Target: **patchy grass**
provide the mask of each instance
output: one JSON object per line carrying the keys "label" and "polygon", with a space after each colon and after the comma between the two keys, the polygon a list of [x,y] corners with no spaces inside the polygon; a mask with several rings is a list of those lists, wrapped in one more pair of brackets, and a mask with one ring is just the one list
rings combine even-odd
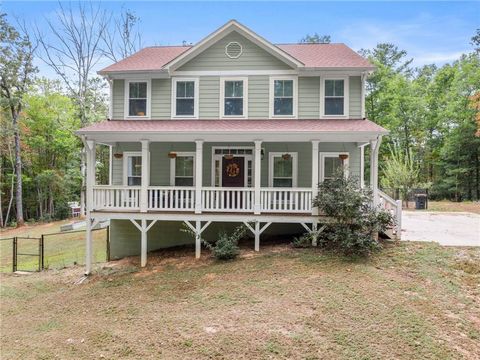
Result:
{"label": "patchy grass", "polygon": [[449,212],[469,212],[473,213],[480,214],[480,201],[474,202],[470,201],[458,202],[453,202],[444,200],[446,201],[429,201],[428,206],[428,211]]}
{"label": "patchy grass", "polygon": [[[60,227],[65,224],[69,223],[73,220],[65,220],[39,224],[28,224],[23,227],[11,229],[2,229],[0,236],[0,272],[12,272],[13,243],[10,238],[15,237],[23,237],[18,242],[18,252],[28,254],[38,254],[39,250],[39,242],[38,238],[43,234],[50,234],[60,232]],[[62,268],[76,264],[83,264],[85,257],[85,231],[80,232],[65,233],[49,236],[45,236],[44,245],[44,266],[47,268]],[[106,260],[106,229],[93,231],[93,243],[94,257],[95,261],[102,262]],[[30,271],[38,269],[38,256],[19,256],[18,261],[18,270],[23,270]]]}
{"label": "patchy grass", "polygon": [[191,249],[176,251],[174,258],[165,251],[158,256],[151,256],[150,265],[144,269],[137,269],[138,258],[108,263],[80,285],[75,284],[84,270],[79,267],[24,276],[1,274],[1,332],[9,336],[1,336],[2,359],[68,358],[83,359],[99,358],[114,359],[162,358],[175,359],[231,358],[248,359],[292,359],[478,359],[480,355],[480,275],[473,264],[480,262],[480,249],[445,248],[429,243],[402,243],[388,246],[385,251],[368,260],[349,261],[310,249],[293,249],[287,246],[264,247],[259,255],[245,250],[238,260],[220,263],[204,256],[201,260],[194,261]]}

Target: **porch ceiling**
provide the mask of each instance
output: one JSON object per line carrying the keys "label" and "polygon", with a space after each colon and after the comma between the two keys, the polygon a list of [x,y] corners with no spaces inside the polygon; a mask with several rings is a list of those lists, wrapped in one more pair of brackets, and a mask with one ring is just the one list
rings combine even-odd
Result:
{"label": "porch ceiling", "polygon": [[373,140],[379,136],[388,134],[387,130],[367,119],[331,119],[311,120],[289,119],[248,120],[242,119],[212,120],[176,120],[112,120],[100,122],[78,130],[75,134],[84,136],[89,139],[106,142],[111,141],[138,141],[144,139],[155,141],[191,141],[199,139],[207,141],[251,141],[255,140],[272,141],[301,141],[318,140],[327,142],[352,141],[357,142]]}

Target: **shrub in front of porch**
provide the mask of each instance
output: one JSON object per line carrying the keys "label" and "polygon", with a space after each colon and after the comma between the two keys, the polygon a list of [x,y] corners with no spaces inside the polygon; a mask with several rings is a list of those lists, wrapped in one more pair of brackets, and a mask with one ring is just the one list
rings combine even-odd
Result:
{"label": "shrub in front of porch", "polygon": [[[245,236],[247,229],[244,225],[240,225],[234,229],[234,231],[230,234],[223,230],[219,232],[217,241],[211,243],[203,239],[201,241],[208,249],[212,251],[213,256],[218,260],[228,260],[235,259],[240,253],[240,249],[238,243],[241,238]],[[197,235],[190,228],[186,227],[182,230],[194,237]]]}
{"label": "shrub in front of porch", "polygon": [[348,256],[367,256],[381,247],[377,239],[379,232],[384,232],[390,227],[394,225],[394,218],[390,213],[373,205],[373,194],[370,188],[360,189],[358,178],[352,177],[346,177],[341,173],[319,185],[319,195],[315,198],[313,203],[321,213],[335,220],[328,224],[324,232],[319,236],[318,243],[323,248],[340,252]]}

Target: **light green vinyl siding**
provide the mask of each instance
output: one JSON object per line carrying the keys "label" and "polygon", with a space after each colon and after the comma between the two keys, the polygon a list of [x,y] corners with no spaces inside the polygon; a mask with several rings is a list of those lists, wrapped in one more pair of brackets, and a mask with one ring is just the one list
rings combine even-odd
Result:
{"label": "light green vinyl siding", "polygon": [[[214,44],[182,66],[176,70],[183,71],[200,71],[237,70],[259,70],[263,69],[274,70],[282,70],[291,69],[291,67],[270,54],[241,35],[236,32],[232,32]],[[238,42],[242,45],[243,51],[241,56],[236,59],[229,58],[225,53],[225,46],[232,41]]]}
{"label": "light green vinyl siding", "polygon": [[199,117],[202,119],[215,119],[219,118],[220,89],[220,81],[219,77],[201,77],[199,87]]}
{"label": "light green vinyl siding", "polygon": [[124,108],[125,90],[124,92],[125,80],[113,80],[112,101],[113,111],[112,115],[114,120],[119,120],[124,119]]}
{"label": "light green vinyl siding", "polygon": [[299,119],[318,119],[320,111],[320,81],[319,77],[300,77],[298,80],[298,115]]}
{"label": "light green vinyl siding", "polygon": [[349,118],[361,118],[361,76],[350,76],[349,79]]}
{"label": "light green vinyl siding", "polygon": [[151,95],[152,96],[151,103],[151,119],[171,119],[171,110],[170,106],[171,100],[171,79],[153,79],[151,83],[152,88]]}
{"label": "light green vinyl siding", "polygon": [[269,76],[249,76],[249,87],[248,92],[249,103],[248,114],[250,119],[268,119],[269,115]]}
{"label": "light green vinyl siding", "polygon": [[[310,187],[312,175],[311,170],[311,160],[312,158],[310,142],[301,142],[297,143],[263,143],[264,155],[261,161],[261,187],[269,187],[269,152],[298,152],[298,180],[297,187]],[[153,186],[166,186],[170,185],[170,159],[167,153],[171,151],[184,152],[195,152],[195,144],[186,142],[184,143],[171,143],[151,142],[150,147],[150,184]],[[319,143],[319,152],[349,152],[349,163],[350,175],[359,176],[360,172],[360,151],[356,143]],[[203,148],[203,186],[213,186],[212,177],[212,148],[216,146],[219,147],[254,147],[253,143],[204,143]],[[119,159],[113,158],[113,185],[123,185],[123,165],[124,159]],[[126,151],[141,151],[140,143],[119,143],[118,147],[113,149],[114,153]]]}

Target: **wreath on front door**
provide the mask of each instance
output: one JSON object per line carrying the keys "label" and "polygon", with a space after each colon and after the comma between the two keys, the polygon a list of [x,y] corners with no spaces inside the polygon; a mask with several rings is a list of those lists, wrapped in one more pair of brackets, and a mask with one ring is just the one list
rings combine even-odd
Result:
{"label": "wreath on front door", "polygon": [[231,177],[235,177],[239,175],[240,171],[240,167],[235,163],[230,163],[232,164],[228,164],[226,170],[228,176]]}

